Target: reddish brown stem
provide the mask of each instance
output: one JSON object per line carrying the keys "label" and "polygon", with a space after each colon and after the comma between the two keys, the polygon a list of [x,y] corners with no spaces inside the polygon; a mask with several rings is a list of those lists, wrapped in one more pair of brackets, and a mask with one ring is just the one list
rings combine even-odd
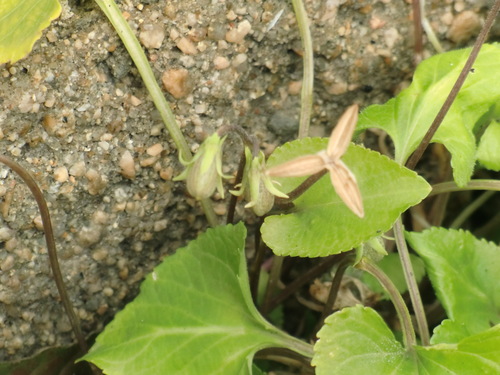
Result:
{"label": "reddish brown stem", "polygon": [[36,182],[30,174],[20,165],[4,155],[0,155],[0,162],[6,165],[14,171],[26,184],[33,195],[38,205],[42,221],[50,264],[56,285],[64,307],[67,314],[81,350],[86,353],[88,349],[84,336],[81,330],[79,319],[75,313],[64,283],[58,260],[57,253],[49,211],[44,197]]}

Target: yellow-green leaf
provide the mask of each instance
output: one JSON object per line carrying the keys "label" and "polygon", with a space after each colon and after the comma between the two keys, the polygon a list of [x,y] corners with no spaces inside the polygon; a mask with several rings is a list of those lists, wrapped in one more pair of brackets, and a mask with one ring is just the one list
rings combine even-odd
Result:
{"label": "yellow-green leaf", "polygon": [[61,6],[57,0],[0,0],[0,64],[8,62],[14,63],[27,55],[31,50],[35,42],[40,38],[42,30],[49,26],[50,22],[59,16],[61,12]]}

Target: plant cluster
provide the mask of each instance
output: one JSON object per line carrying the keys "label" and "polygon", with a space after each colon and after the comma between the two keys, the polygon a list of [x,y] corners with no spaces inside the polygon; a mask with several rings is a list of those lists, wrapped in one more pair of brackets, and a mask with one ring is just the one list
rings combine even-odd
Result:
{"label": "plant cluster", "polygon": [[[222,129],[207,138],[193,158],[182,139],[175,138],[185,170],[177,179],[186,181],[187,191],[202,203],[213,227],[160,263],[142,284],[139,296],[114,317],[82,360],[90,361],[109,375],[138,374],[262,374],[270,368],[270,360],[281,362],[306,374],[491,374],[500,373],[500,292],[497,281],[500,270],[500,247],[459,228],[485,199],[473,203],[446,229],[437,218],[447,208],[442,199],[429,203],[429,197],[461,190],[500,190],[498,179],[473,179],[474,169],[500,172],[499,86],[491,83],[500,79],[500,44],[482,44],[500,5],[498,0],[474,48],[439,54],[419,64],[411,85],[390,101],[363,109],[358,120],[358,105],[349,106],[328,139],[302,136],[277,148],[267,160],[256,142],[241,129]],[[320,315],[308,311],[310,322],[299,336],[286,333],[282,326],[283,302],[303,286],[324,275],[333,275]],[[222,173],[224,139],[228,133],[240,134],[244,144],[243,157],[233,190],[227,223],[219,226],[210,209],[210,198],[216,189],[224,195],[224,179],[232,178]],[[392,300],[397,323],[370,307],[357,304],[338,309],[335,303],[339,296],[343,277],[353,279]],[[429,142],[440,143],[450,152],[453,180],[432,185],[413,170]],[[96,0],[121,36],[158,105],[169,108],[159,96],[150,69],[115,5],[111,0]],[[257,231],[255,251],[248,262],[246,249],[247,231],[242,221],[234,225],[234,206],[241,195],[255,214],[262,217]],[[380,129],[390,136],[395,149],[384,154],[350,142],[353,134],[357,136],[370,129]],[[425,274],[444,312],[429,326],[430,310],[423,305],[418,284]],[[286,262],[284,257],[319,258],[308,270],[300,260],[295,260],[297,277],[282,289],[279,282]],[[175,129],[169,110],[165,109],[164,116],[170,129]],[[299,0],[293,3],[299,17],[304,17]],[[401,294],[410,296],[411,307]],[[301,122],[307,128],[307,113]],[[416,254],[409,255],[408,243]],[[405,232],[404,223],[413,230]]]}

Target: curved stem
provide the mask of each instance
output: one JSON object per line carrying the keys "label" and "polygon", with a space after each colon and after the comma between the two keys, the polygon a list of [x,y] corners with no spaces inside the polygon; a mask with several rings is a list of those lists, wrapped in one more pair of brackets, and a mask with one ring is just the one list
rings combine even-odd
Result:
{"label": "curved stem", "polygon": [[389,295],[395,307],[397,313],[400,320],[403,333],[404,344],[408,352],[409,351],[413,351],[413,348],[416,344],[416,339],[415,334],[408,309],[400,293],[386,274],[378,267],[370,262],[364,257],[355,267],[363,270],[369,273],[377,279]]}
{"label": "curved stem", "polygon": [[[238,197],[232,193],[231,195],[227,211],[226,224],[232,224],[234,220],[234,216]],[[235,181],[233,185],[233,189],[242,182],[243,176],[244,171],[246,163],[246,158],[244,150],[241,155],[237,173],[235,179]]]}
{"label": "curved stem", "polygon": [[456,218],[450,225],[450,228],[454,229],[458,228],[479,208],[490,198],[495,194],[495,191],[487,191],[482,194],[465,208]]}
{"label": "curved stem", "polygon": [[6,165],[14,171],[26,184],[36,200],[41,216],[46,242],[50,265],[59,294],[65,310],[67,314],[81,350],[84,352],[88,352],[88,347],[81,329],[80,322],[74,310],[66,289],[58,261],[56,246],[49,211],[44,197],[36,182],[33,178],[23,167],[4,155],[0,155],[0,162]]}
{"label": "curved stem", "polygon": [[292,0],[292,2],[296,17],[304,51],[303,54],[303,78],[301,94],[301,108],[298,138],[303,138],[308,136],[312,110],[313,96],[314,66],[312,41],[309,26],[308,16],[302,0]]}
{"label": "curved stem", "polygon": [[301,355],[289,349],[285,348],[265,348],[256,353],[255,358],[276,361],[288,365],[288,366],[301,367],[307,366],[309,369],[311,365],[310,362],[310,358]]}
{"label": "curved stem", "polygon": [[463,187],[459,187],[455,182],[451,181],[437,184],[432,186],[432,190],[428,197],[439,194],[450,192],[464,191],[471,190],[485,190],[500,191],[500,180],[478,179],[477,180],[473,180]]}
{"label": "curved stem", "polygon": [[[148,91],[152,98],[154,103],[160,114],[164,123],[178,150],[182,159],[187,161],[191,159],[192,155],[188,145],[178,125],[167,101],[155,78],[154,74],[140,45],[132,30],[119,9],[114,0],[95,0],[98,5],[111,23],[122,41],[139,72]],[[208,221],[211,226],[217,225],[218,221],[210,200],[207,199],[200,202],[204,211]]]}
{"label": "curved stem", "polygon": [[409,253],[404,236],[401,218],[399,217],[394,225],[394,234],[399,256],[402,266],[404,275],[408,288],[419,331],[421,341],[423,346],[428,346],[430,343],[429,330],[425,313],[418,286],[411,261],[409,255]]}

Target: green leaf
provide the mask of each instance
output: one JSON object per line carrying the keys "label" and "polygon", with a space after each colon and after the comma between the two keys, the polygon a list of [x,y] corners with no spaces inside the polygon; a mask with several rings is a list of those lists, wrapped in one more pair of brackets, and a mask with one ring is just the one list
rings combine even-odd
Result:
{"label": "green leaf", "polygon": [[[388,276],[398,289],[399,293],[404,294],[407,290],[407,286],[403,272],[401,262],[398,253],[390,253],[390,254],[381,259],[376,265]],[[387,299],[391,299],[377,280],[373,276],[366,272],[362,272],[362,281],[373,291],[382,295]],[[417,282],[421,280],[425,274],[425,267],[423,261],[417,256],[410,254],[410,257]]]}
{"label": "green leaf", "polygon": [[416,346],[413,353],[406,351],[396,339],[381,317],[373,309],[359,306],[344,309],[327,318],[325,324],[318,334],[319,339],[314,347],[315,353],[312,362],[316,369],[316,375],[340,375],[363,374],[388,375],[459,375],[496,374],[500,373],[500,326],[496,326],[488,330],[465,339],[456,344],[442,344],[425,347]]}
{"label": "green leaf", "polygon": [[[372,238],[388,230],[399,215],[409,207],[418,203],[430,192],[430,186],[421,177],[378,153],[352,144],[342,159],[355,175],[362,195],[365,212],[365,217],[361,219],[349,210],[335,192],[327,175],[322,178],[304,194],[294,201],[295,206],[290,214],[267,216],[261,229],[263,240],[276,254],[307,257],[325,256],[349,250]],[[292,159],[298,156],[315,153],[326,147],[328,139],[312,138],[305,138],[288,143],[276,149],[268,161],[268,166],[276,165]],[[281,178],[277,179],[281,184],[281,191],[289,192],[299,185],[305,178]]]}
{"label": "green leaf", "polygon": [[[395,160],[403,165],[419,144],[444,102],[457,78],[470,52],[470,48],[437,55],[422,62],[416,70],[412,84],[395,98],[382,105],[372,105],[362,112],[357,127],[358,132],[369,128],[379,128],[384,130],[391,136],[395,147]],[[434,137],[432,141],[444,144],[451,154],[454,179],[459,186],[463,186],[470,180],[476,159],[476,140],[473,132],[476,122],[500,99],[500,85],[491,84],[500,80],[500,47],[496,45],[484,45],[474,65],[474,71],[469,74],[460,92]]]}
{"label": "green leaf", "polygon": [[487,374],[494,375],[500,373],[500,327],[498,325],[481,333],[465,338],[457,344],[442,344],[425,347],[416,347],[417,351],[419,364],[419,374],[473,375],[482,374]]}
{"label": "green leaf", "polygon": [[98,337],[95,344],[83,359],[90,361],[102,368],[107,375],[123,375],[180,374],[184,375],[215,374],[252,374],[252,359],[256,351],[266,347],[289,347],[291,338],[268,323],[261,317],[252,302],[248,282],[244,252],[244,243],[246,232],[244,225],[240,224],[234,226],[222,226],[209,230],[197,239],[164,260],[142,284],[139,296],[122,311],[117,314],[115,318]]}
{"label": "green leaf", "polygon": [[316,367],[316,375],[332,375],[371,374],[380,375],[413,374],[412,369],[415,365],[400,343],[396,339],[381,317],[373,309],[359,306],[346,308],[329,316],[318,334],[319,339],[314,346],[315,354],[311,363]]}
{"label": "green leaf", "polygon": [[460,323],[453,321],[449,319],[446,319],[441,322],[441,324],[434,329],[431,341],[432,344],[451,343],[456,343],[465,338],[470,336],[471,334],[464,323]]}
{"label": "green leaf", "polygon": [[451,320],[462,325],[471,334],[481,332],[500,322],[500,285],[497,280],[500,273],[500,248],[494,244],[474,237],[471,233],[460,230],[450,230],[442,228],[434,228],[420,233],[408,232],[407,238],[412,247],[424,261],[427,272],[438,297]]}
{"label": "green leaf", "polygon": [[496,171],[500,171],[500,123],[493,121],[488,127],[481,138],[478,148],[477,154],[477,158],[480,163],[488,169]]}
{"label": "green leaf", "polygon": [[57,0],[1,0],[0,5],[0,64],[8,62],[14,63],[27,55],[31,50],[36,40],[40,38],[41,34],[41,30],[49,26],[50,22],[59,16],[61,12],[61,6]]}

